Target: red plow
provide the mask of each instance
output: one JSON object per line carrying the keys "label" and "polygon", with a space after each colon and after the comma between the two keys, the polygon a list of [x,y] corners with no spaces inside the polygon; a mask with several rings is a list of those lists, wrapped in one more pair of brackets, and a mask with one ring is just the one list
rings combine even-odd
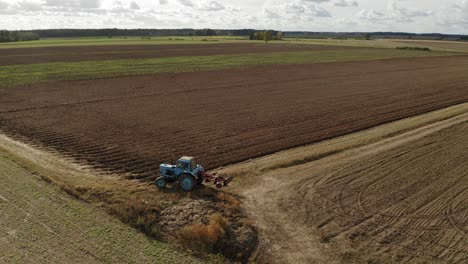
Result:
{"label": "red plow", "polygon": [[205,172],[203,172],[202,174],[204,181],[204,182],[208,183],[213,182],[214,185],[219,189],[225,186],[229,186],[228,185],[232,180],[233,178],[231,177],[225,178],[221,176],[218,176],[217,173],[210,174]]}

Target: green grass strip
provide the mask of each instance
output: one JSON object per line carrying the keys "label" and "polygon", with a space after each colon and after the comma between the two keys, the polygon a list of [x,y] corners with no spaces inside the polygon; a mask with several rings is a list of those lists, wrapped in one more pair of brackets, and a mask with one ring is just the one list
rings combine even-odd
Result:
{"label": "green grass strip", "polygon": [[459,53],[387,49],[371,49],[365,50],[318,51],[298,52],[291,52],[256,54],[228,55],[206,56],[176,57],[144,59],[109,60],[104,61],[63,62],[39,64],[13,65],[0,67],[0,86],[11,86],[65,80],[78,80],[117,76],[123,76],[172,72],[185,72],[207,70],[215,70],[264,65],[287,64],[314,63],[370,60],[390,58],[439,56],[455,55]]}
{"label": "green grass strip", "polygon": [[201,36],[185,37],[176,36],[174,37],[169,36],[167,37],[153,37],[149,38],[145,37],[119,37],[109,38],[105,37],[75,38],[54,38],[31,41],[12,42],[0,43],[0,49],[23,48],[33,48],[56,47],[80,46],[123,45],[158,45],[165,44],[163,45],[186,44],[212,44],[235,43],[265,43],[262,41],[249,41],[247,37],[235,37],[221,36],[199,37]]}

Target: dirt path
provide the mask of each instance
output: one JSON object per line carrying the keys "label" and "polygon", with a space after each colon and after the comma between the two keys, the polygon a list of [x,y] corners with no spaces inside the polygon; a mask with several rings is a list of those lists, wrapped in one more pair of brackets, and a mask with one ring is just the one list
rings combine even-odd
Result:
{"label": "dirt path", "polygon": [[[468,111],[457,116],[433,123],[359,147],[350,148],[343,145],[344,150],[315,161],[269,170],[262,166],[269,161],[278,162],[278,158],[273,155],[233,168],[224,169],[226,173],[242,170],[247,166],[252,170],[267,170],[262,174],[249,176],[257,180],[247,179],[248,184],[235,186],[234,190],[244,197],[244,202],[260,231],[262,239],[257,258],[258,262],[293,263],[314,263],[353,262],[364,263],[371,261],[383,262],[406,261],[421,262],[430,260],[448,263],[458,263],[468,258],[466,225],[468,218],[467,206],[468,188],[467,147]],[[373,133],[359,132],[347,141],[361,140]],[[322,145],[308,147],[313,151],[316,147],[318,158],[324,151]],[[348,140],[342,139],[327,141],[327,145],[342,144]],[[288,152],[275,155],[287,158]]]}

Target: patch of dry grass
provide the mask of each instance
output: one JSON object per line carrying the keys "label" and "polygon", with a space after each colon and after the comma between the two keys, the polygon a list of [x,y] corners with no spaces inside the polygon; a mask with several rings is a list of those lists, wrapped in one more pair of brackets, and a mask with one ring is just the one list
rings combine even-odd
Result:
{"label": "patch of dry grass", "polygon": [[180,240],[183,245],[197,253],[211,253],[215,244],[225,235],[225,229],[227,228],[228,224],[225,218],[221,214],[217,213],[211,216],[208,224],[198,224],[196,223],[185,227],[181,230],[180,235]]}
{"label": "patch of dry grass", "polygon": [[223,207],[230,209],[237,210],[237,211],[241,210],[241,202],[234,196],[230,194],[223,192],[219,192],[216,194],[216,198],[220,201],[221,201]]}

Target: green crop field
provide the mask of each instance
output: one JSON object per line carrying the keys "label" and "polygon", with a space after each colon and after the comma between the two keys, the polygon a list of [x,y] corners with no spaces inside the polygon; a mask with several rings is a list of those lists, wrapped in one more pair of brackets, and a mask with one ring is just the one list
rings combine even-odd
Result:
{"label": "green crop field", "polygon": [[74,80],[100,78],[104,77],[149,74],[168,72],[188,72],[192,71],[225,69],[252,66],[289,64],[338,62],[410,57],[445,56],[459,54],[447,52],[386,49],[369,49],[367,50],[348,50],[326,51],[291,52],[256,54],[203,56],[176,57],[130,60],[87,61],[81,62],[63,62],[36,64],[14,65],[0,67],[0,86],[10,86],[64,80]]}
{"label": "green crop field", "polygon": [[42,180],[37,173],[33,173],[16,161],[14,156],[0,148],[0,209],[1,215],[0,236],[0,263],[138,263],[199,263],[200,261],[159,241],[149,239],[142,234],[102,211],[95,208],[91,205],[77,200]]}
{"label": "green crop field", "polygon": [[58,46],[85,46],[108,45],[147,45],[170,44],[195,44],[226,43],[231,43],[248,42],[248,37],[230,37],[226,36],[212,37],[191,37],[169,36],[167,37],[116,37],[110,38],[106,37],[74,38],[57,38],[43,39],[35,41],[0,43],[0,49],[17,48],[51,47]]}

